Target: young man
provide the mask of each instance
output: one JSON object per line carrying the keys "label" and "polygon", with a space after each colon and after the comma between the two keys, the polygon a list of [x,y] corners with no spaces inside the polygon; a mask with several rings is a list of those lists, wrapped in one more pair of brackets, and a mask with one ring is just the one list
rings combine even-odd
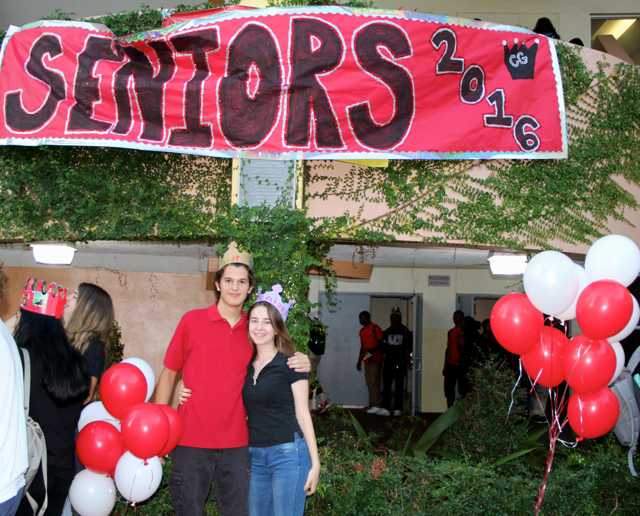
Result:
{"label": "young man", "polygon": [[461,360],[464,344],[464,334],[463,330],[464,320],[464,313],[458,309],[453,315],[454,328],[450,329],[447,336],[447,345],[443,370],[444,382],[444,391],[447,402],[447,407],[451,407],[454,403],[456,398],[456,386],[460,380],[460,372]]}
{"label": "young man", "polygon": [[[248,433],[245,410],[242,399],[242,389],[247,371],[247,366],[253,355],[253,347],[249,341],[247,316],[242,310],[243,304],[254,287],[251,256],[245,252],[241,253],[233,242],[222,258],[215,279],[217,302],[208,308],[192,310],[182,317],[167,350],[155,394],[155,403],[170,403],[178,374],[182,372],[185,386],[193,391],[191,399],[179,408],[183,423],[183,434],[178,446],[172,454],[173,466],[170,488],[175,514],[179,516],[195,516],[203,514],[205,504],[211,481],[213,481],[219,513],[223,516],[244,516],[248,515],[249,471]],[[305,355],[298,353],[289,360],[289,365],[297,371],[308,372],[311,364]]]}
{"label": "young man", "polygon": [[383,363],[384,407],[395,416],[401,415],[404,403],[404,390],[405,380],[410,363],[413,347],[411,331],[402,323],[402,316],[399,308],[391,311],[390,320],[390,325],[383,333],[384,365]]}
{"label": "young man", "polygon": [[23,374],[18,349],[13,338],[2,321],[0,321],[0,461],[2,465],[0,471],[0,516],[13,516],[16,512],[23,496],[25,481],[24,475],[28,467],[26,429],[23,402]]}
{"label": "young man", "polygon": [[369,311],[362,311],[359,315],[359,321],[362,327],[359,333],[360,339],[360,351],[356,367],[359,372],[362,368],[362,364],[364,361],[365,371],[365,379],[369,394],[369,408],[366,413],[387,416],[391,413],[386,409],[382,407],[381,398],[381,377],[383,357],[380,347],[383,336],[381,328],[376,324],[371,321],[371,317]]}

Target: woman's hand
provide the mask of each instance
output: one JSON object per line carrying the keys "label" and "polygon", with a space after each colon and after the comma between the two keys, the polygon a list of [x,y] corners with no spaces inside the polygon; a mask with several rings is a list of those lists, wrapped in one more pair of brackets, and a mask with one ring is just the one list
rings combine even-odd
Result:
{"label": "woman's hand", "polygon": [[315,493],[319,482],[320,470],[320,465],[311,468],[308,475],[307,480],[304,487],[304,490],[307,496],[309,496]]}
{"label": "woman's hand", "polygon": [[183,404],[186,403],[191,396],[192,394],[192,390],[188,388],[181,382],[180,383],[178,388],[178,392],[179,404]]}

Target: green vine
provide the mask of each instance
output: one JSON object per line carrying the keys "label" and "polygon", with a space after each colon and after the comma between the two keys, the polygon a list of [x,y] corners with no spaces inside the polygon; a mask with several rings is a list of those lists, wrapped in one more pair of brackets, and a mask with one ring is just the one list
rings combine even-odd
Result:
{"label": "green vine", "polygon": [[[638,208],[638,201],[616,181],[622,178],[632,184],[640,184],[640,153],[636,142],[640,140],[640,68],[619,63],[609,75],[602,69],[594,73],[588,71],[578,53],[568,45],[559,45],[560,64],[563,76],[569,131],[569,157],[565,160],[500,160],[483,162],[488,172],[485,176],[468,174],[479,161],[394,161],[383,171],[353,166],[347,173],[336,173],[330,165],[312,171],[308,182],[320,189],[309,198],[349,200],[359,206],[359,211],[344,215],[348,222],[343,238],[355,238],[354,232],[373,231],[379,238],[394,239],[396,235],[424,235],[424,240],[435,243],[456,240],[477,244],[514,248],[547,247],[555,238],[570,243],[589,242],[606,230],[609,217],[625,221],[624,208]],[[369,220],[363,219],[362,210],[366,203],[377,203],[387,208],[383,214]]]}

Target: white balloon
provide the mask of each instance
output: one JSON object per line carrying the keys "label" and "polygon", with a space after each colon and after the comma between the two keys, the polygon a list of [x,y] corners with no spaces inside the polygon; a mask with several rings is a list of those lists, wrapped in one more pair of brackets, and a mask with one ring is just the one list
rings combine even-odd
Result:
{"label": "white balloon", "polygon": [[576,316],[576,312],[577,302],[580,295],[585,288],[590,284],[590,280],[589,280],[584,268],[579,265],[575,264],[578,272],[578,290],[576,295],[570,307],[560,314],[555,317],[563,321],[568,321],[574,319]]}
{"label": "white balloon", "polygon": [[109,423],[114,426],[117,430],[121,430],[120,421],[113,417],[106,409],[101,401],[95,401],[86,405],[81,412],[78,422],[78,432],[80,431],[88,424],[95,421],[104,421]]}
{"label": "white balloon", "polygon": [[155,378],[153,370],[149,364],[144,360],[140,358],[136,357],[131,357],[121,361],[124,363],[128,363],[138,367],[145,377],[147,384],[147,393],[145,401],[149,401],[153,393],[155,386]]}
{"label": "white balloon", "polygon": [[632,296],[633,307],[631,316],[628,322],[624,328],[617,334],[607,339],[611,342],[619,342],[630,335],[636,328],[640,320],[640,307],[636,298]]}
{"label": "white balloon", "polygon": [[128,451],[122,455],[117,464],[115,472],[115,483],[120,494],[129,502],[136,503],[144,501],[151,497],[156,491],[161,483],[162,475],[162,466],[159,457],[153,457],[145,460],[139,458]]}
{"label": "white balloon", "polygon": [[116,501],[116,489],[113,480],[108,476],[85,469],[76,474],[70,487],[69,496],[70,501],[74,509],[82,516],[108,516],[114,508]]}
{"label": "white balloon", "polygon": [[575,263],[564,254],[556,251],[545,251],[535,255],[528,263],[523,276],[524,289],[531,302],[537,309],[546,314],[557,316],[569,308],[576,297],[578,291],[579,281],[578,270]]}
{"label": "white balloon", "polygon": [[616,368],[610,381],[609,384],[610,385],[616,380],[622,371],[625,365],[625,355],[624,350],[622,346],[619,342],[609,342],[614,351],[616,356]]}
{"label": "white balloon", "polygon": [[628,287],[640,273],[640,250],[633,240],[623,235],[608,235],[595,241],[587,252],[585,263],[585,269],[591,281],[606,279],[614,280]]}

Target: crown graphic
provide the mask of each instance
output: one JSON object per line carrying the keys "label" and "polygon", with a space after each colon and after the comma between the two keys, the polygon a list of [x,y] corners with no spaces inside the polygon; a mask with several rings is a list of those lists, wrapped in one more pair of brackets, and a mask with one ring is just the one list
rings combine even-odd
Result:
{"label": "crown graphic", "polygon": [[519,42],[516,37],[511,48],[503,39],[504,62],[513,80],[525,80],[534,78],[535,64],[536,57],[540,39],[536,38],[534,44],[529,47],[523,42]]}
{"label": "crown graphic", "polygon": [[262,293],[260,291],[255,302],[267,302],[276,308],[284,321],[286,321],[290,308],[296,303],[293,299],[285,303],[280,296],[283,290],[282,286],[279,283],[272,286],[272,290]]}
{"label": "crown graphic", "polygon": [[226,251],[222,257],[219,263],[219,269],[229,264],[243,264],[252,269],[253,267],[253,261],[251,253],[240,251],[236,242],[231,242],[228,247]]}
{"label": "crown graphic", "polygon": [[26,283],[21,296],[20,308],[25,310],[43,315],[61,319],[63,314],[67,299],[67,289],[55,283],[48,283],[43,280],[38,280],[35,278],[29,278]]}

